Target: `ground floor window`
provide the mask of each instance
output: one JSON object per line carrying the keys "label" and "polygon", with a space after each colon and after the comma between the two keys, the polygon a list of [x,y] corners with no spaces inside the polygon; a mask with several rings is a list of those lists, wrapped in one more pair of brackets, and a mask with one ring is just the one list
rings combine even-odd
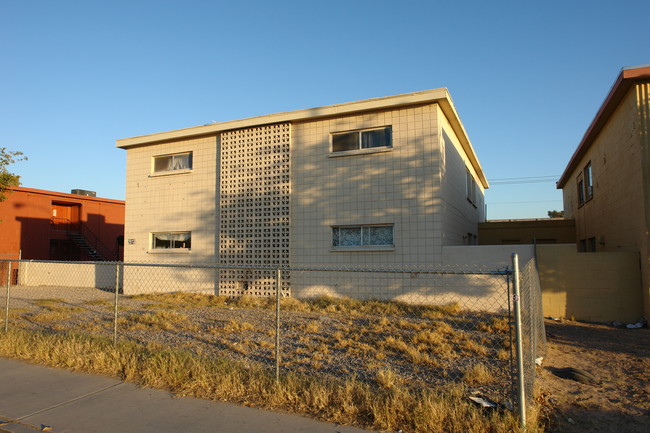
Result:
{"label": "ground floor window", "polygon": [[191,249],[191,232],[162,232],[152,233],[152,250],[165,249]]}
{"label": "ground floor window", "polygon": [[338,226],[332,227],[332,246],[337,247],[372,246],[394,246],[394,234],[393,225],[374,225],[372,226]]}

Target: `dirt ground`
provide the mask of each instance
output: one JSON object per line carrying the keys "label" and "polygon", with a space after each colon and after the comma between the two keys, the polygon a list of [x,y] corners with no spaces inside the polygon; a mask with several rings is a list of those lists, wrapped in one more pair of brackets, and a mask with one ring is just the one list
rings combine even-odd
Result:
{"label": "dirt ground", "polygon": [[[548,340],[547,351],[542,367],[538,367],[539,402],[545,415],[550,421],[550,432],[593,433],[597,432],[618,433],[650,433],[650,328],[630,329],[567,321],[563,322],[546,320],[546,328]],[[589,372],[599,380],[599,384],[584,384],[573,380],[560,378],[553,373],[559,369],[571,367]]]}

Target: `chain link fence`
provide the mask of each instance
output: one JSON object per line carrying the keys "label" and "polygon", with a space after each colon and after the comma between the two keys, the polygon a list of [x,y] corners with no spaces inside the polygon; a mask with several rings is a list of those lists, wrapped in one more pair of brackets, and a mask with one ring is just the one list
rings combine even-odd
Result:
{"label": "chain link fence", "polygon": [[[513,347],[511,287],[513,272],[507,269],[457,268],[451,269],[293,268],[283,269],[102,262],[0,261],[0,275],[5,288],[0,299],[3,305],[5,330],[11,328],[59,333],[80,333],[116,340],[127,339],[152,348],[173,348],[190,351],[201,356],[225,358],[247,365],[257,365],[284,374],[290,373],[338,379],[356,378],[378,388],[399,384],[413,390],[458,385],[466,388],[469,395],[473,393],[498,402],[513,402],[515,365]],[[526,384],[533,390],[535,359],[543,349],[544,335],[539,283],[533,263],[528,263],[522,273],[522,287]]]}
{"label": "chain link fence", "polygon": [[546,337],[543,314],[540,282],[535,257],[521,267],[520,276],[520,283],[522,318],[521,322],[523,355],[523,371],[526,403],[532,403],[534,399],[534,389],[537,360],[541,361],[546,352]]}

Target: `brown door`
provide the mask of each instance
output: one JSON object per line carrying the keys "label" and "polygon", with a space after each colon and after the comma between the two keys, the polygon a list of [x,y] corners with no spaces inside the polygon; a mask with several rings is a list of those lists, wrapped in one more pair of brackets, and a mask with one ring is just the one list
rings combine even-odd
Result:
{"label": "brown door", "polygon": [[53,202],[52,205],[52,212],[51,217],[52,227],[54,230],[71,231],[79,231],[80,205],[78,204],[59,203]]}

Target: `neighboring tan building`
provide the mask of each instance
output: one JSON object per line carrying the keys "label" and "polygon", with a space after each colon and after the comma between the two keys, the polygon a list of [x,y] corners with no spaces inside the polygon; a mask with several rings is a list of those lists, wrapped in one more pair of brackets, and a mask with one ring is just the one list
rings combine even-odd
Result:
{"label": "neighboring tan building", "polygon": [[576,240],[579,251],[628,251],[641,253],[642,289],[645,314],[650,316],[650,244],[649,240],[650,220],[650,65],[623,69],[617,79],[568,164],[557,185],[563,192],[565,216],[576,220]]}
{"label": "neighboring tan building", "polygon": [[[118,140],[117,147],[127,150],[125,261],[130,262],[205,264],[276,267],[397,266],[433,265],[441,263],[443,245],[477,244],[477,224],[484,220],[484,189],[489,185],[446,88],[255,117]],[[249,292],[262,295],[274,289],[274,280],[221,273],[215,289],[220,294],[234,295]],[[292,291],[300,286],[298,273],[291,274]],[[125,274],[125,284],[137,284]]]}
{"label": "neighboring tan building", "polygon": [[123,252],[124,214],[125,202],[121,201],[95,197],[81,194],[93,194],[89,191],[75,190],[76,194],[71,194],[20,187],[11,187],[6,193],[7,199],[0,203],[0,259],[67,260],[85,260],[89,261],[106,260],[122,260]]}
{"label": "neighboring tan building", "polygon": [[552,244],[575,243],[575,221],[571,219],[553,218],[548,218],[544,219],[489,220],[485,222],[479,223],[479,245],[519,245],[528,244],[532,245],[545,244]]}

